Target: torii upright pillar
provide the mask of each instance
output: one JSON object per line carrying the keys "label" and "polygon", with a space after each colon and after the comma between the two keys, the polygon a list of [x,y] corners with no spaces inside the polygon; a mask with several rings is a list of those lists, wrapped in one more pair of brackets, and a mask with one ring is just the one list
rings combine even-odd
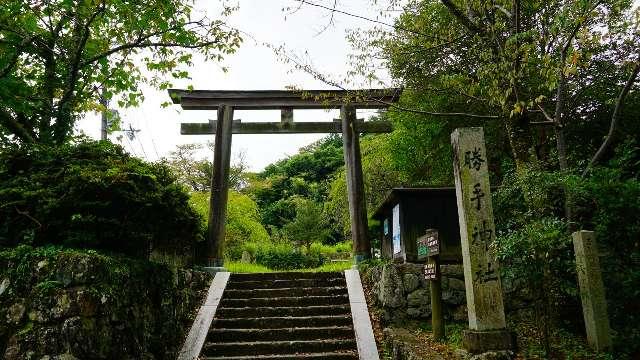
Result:
{"label": "torii upright pillar", "polygon": [[226,105],[220,105],[218,109],[214,149],[214,158],[210,200],[210,207],[208,223],[207,252],[206,266],[212,272],[224,271],[224,249],[225,229],[229,182],[229,176],[232,136],[233,107]]}
{"label": "torii upright pillar", "polygon": [[359,132],[357,128],[356,114],[356,110],[353,106],[347,105],[343,105],[340,110],[342,125],[343,149],[345,164],[347,189],[351,222],[351,231],[352,235],[354,259],[356,263],[360,262],[371,257],[371,250],[370,241],[367,235],[368,228],[364,186],[359,139]]}

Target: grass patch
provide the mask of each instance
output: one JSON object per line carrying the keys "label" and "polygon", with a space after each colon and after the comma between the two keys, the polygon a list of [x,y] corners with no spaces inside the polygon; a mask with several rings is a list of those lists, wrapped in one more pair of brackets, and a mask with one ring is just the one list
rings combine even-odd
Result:
{"label": "grass patch", "polygon": [[352,261],[339,261],[335,262],[330,262],[326,263],[319,267],[315,268],[298,270],[298,271],[309,272],[341,272],[350,269],[353,265]]}
{"label": "grass patch", "polygon": [[264,273],[273,272],[273,270],[261,265],[257,264],[250,263],[234,262],[225,262],[224,266],[229,272],[234,273]]}
{"label": "grass patch", "polygon": [[229,261],[225,263],[225,268],[232,273],[255,273],[284,272],[341,272],[351,268],[353,262],[349,261],[328,262],[318,268],[311,268],[288,270],[274,270],[259,264]]}

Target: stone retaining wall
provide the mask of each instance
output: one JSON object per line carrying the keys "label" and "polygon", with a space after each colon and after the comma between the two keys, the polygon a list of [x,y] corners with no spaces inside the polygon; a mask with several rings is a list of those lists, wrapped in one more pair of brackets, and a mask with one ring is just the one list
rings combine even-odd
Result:
{"label": "stone retaining wall", "polygon": [[166,266],[150,262],[104,256],[97,253],[24,247],[0,252],[0,358],[9,360],[18,359],[52,360],[57,359],[174,359],[210,282],[210,275],[189,270],[170,271]]}
{"label": "stone retaining wall", "polygon": [[[369,268],[364,275],[366,280],[372,287],[377,307],[382,310],[381,319],[385,324],[400,322],[407,319],[418,320],[426,320],[431,318],[430,293],[429,284],[423,277],[423,264],[388,264]],[[466,321],[467,317],[464,277],[462,265],[442,265],[441,270],[443,277],[442,282],[443,302],[445,313],[445,320]]]}

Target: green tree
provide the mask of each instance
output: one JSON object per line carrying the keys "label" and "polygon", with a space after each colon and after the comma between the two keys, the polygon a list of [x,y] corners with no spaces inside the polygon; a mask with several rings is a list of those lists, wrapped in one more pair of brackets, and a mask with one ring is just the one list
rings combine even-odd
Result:
{"label": "green tree", "polygon": [[[444,119],[496,119],[502,124],[518,174],[538,167],[554,153],[562,170],[569,169],[565,129],[572,123],[593,119],[594,108],[609,115],[596,121],[607,125],[621,115],[620,107],[637,77],[640,34],[638,30],[638,10],[633,10],[630,1],[620,0],[598,1],[487,1],[413,0],[393,2],[404,6],[392,31],[380,29],[351,37],[363,51],[356,58],[356,72],[366,73],[367,53],[375,52],[382,57],[394,77],[404,84],[409,97],[416,91],[423,96],[446,96],[448,102],[398,105],[397,109]],[[582,163],[592,157],[603,133],[590,139],[591,151],[582,153]],[[605,80],[608,91],[598,96],[586,90],[593,86],[601,86]],[[606,79],[592,75],[604,68],[613,76]],[[556,142],[555,148],[549,149],[549,139]],[[550,126],[552,131],[540,130],[539,126]],[[585,89],[592,97],[585,100]]]}
{"label": "green tree", "polygon": [[[203,158],[198,159],[196,152],[204,148],[203,144],[183,144],[177,146],[175,150],[169,153],[169,157],[163,160],[171,167],[181,183],[186,186],[192,191],[200,192],[205,191],[209,191],[211,187],[214,168],[212,160],[213,155]],[[237,191],[242,190],[248,183],[247,167],[243,153],[241,153],[231,166],[229,172],[229,187]],[[213,153],[213,143],[208,143],[206,147]]]}
{"label": "green tree", "polygon": [[288,238],[299,246],[304,246],[308,253],[312,243],[317,242],[322,243],[329,237],[330,232],[323,219],[323,208],[322,204],[303,198],[298,198],[294,200],[295,206],[295,218],[290,222],[286,224],[283,228]]}
{"label": "green tree", "polygon": [[302,149],[299,153],[270,165],[252,181],[247,191],[253,194],[260,209],[263,224],[280,228],[288,222],[293,220],[296,214],[296,208],[295,199],[301,197],[317,202],[324,202],[328,193],[328,187],[335,171],[344,165],[342,150],[342,142],[340,136],[332,135]]}
{"label": "green tree", "polygon": [[210,61],[221,61],[224,55],[234,53],[241,41],[238,32],[225,26],[224,20],[234,9],[222,5],[220,19],[210,19],[194,10],[193,1],[157,0],[131,2],[115,0],[86,0],[80,1],[62,0],[44,1],[5,0],[0,8],[0,140],[30,143],[61,144],[71,137],[76,119],[84,111],[105,109],[98,101],[101,94],[107,99],[116,100],[120,106],[136,106],[142,98],[140,85],[146,82],[165,90],[172,85],[166,78],[181,79],[190,77],[186,67],[191,64],[194,50]]}
{"label": "green tree", "polygon": [[[227,208],[226,228],[225,241],[225,257],[236,260],[240,258],[242,254],[244,244],[251,243],[264,245],[270,242],[269,235],[264,227],[260,222],[257,205],[250,197],[232,190],[229,194]],[[201,192],[193,192],[191,195],[191,203],[203,219],[207,219],[209,212],[209,193]]]}

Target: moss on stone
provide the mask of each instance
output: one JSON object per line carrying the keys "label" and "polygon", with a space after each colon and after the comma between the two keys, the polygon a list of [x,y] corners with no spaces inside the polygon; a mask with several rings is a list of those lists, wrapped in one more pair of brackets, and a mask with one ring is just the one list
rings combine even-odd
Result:
{"label": "moss on stone", "polygon": [[92,250],[79,250],[56,247],[34,247],[24,245],[0,250],[0,281],[6,289],[0,294],[0,309],[8,309],[19,301],[26,309],[25,314],[14,324],[5,315],[0,320],[0,356],[9,359],[20,358],[31,350],[37,358],[68,353],[79,358],[143,358],[166,359],[173,358],[183,339],[185,324],[189,323],[207,288],[209,275],[185,270],[171,269],[163,264],[100,253]]}

